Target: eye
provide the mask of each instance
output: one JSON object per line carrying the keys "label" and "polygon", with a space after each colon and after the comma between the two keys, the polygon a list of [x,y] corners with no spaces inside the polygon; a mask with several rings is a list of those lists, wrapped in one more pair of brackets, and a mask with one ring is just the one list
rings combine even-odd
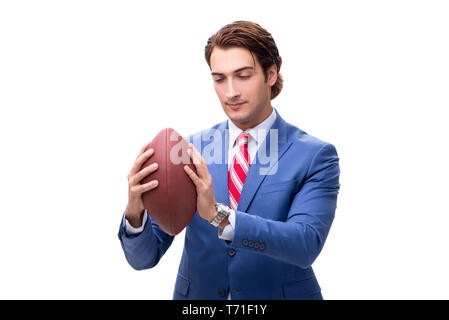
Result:
{"label": "eye", "polygon": [[251,77],[250,75],[246,76],[239,76],[239,78],[245,79]]}
{"label": "eye", "polygon": [[221,82],[223,80],[221,77],[220,79],[216,79],[213,81],[217,82]]}

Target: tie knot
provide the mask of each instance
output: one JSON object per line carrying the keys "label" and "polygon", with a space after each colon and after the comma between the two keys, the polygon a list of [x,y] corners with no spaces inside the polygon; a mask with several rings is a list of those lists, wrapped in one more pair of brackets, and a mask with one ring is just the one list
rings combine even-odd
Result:
{"label": "tie knot", "polygon": [[239,145],[249,144],[248,143],[249,134],[247,133],[241,133],[238,137],[238,141]]}

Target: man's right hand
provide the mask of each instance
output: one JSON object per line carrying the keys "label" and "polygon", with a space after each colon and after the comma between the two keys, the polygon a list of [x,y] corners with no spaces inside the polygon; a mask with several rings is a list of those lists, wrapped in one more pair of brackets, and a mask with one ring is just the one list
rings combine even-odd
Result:
{"label": "man's right hand", "polygon": [[142,198],[142,194],[147,191],[154,189],[159,185],[156,179],[141,185],[140,181],[148,175],[156,170],[157,170],[158,163],[153,163],[145,168],[141,169],[143,163],[154,154],[154,150],[152,149],[145,151],[149,143],[147,143],[142,147],[128,176],[128,187],[129,185],[128,193],[129,197],[127,206],[125,211],[126,217],[132,227],[137,228],[141,227],[144,210],[144,206]]}

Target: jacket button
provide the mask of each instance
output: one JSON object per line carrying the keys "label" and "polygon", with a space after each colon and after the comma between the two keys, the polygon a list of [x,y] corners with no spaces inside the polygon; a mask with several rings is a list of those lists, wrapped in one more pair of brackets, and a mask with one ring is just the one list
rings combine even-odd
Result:
{"label": "jacket button", "polygon": [[236,252],[233,248],[229,248],[228,250],[228,254],[231,258],[232,257],[234,256]]}
{"label": "jacket button", "polygon": [[244,246],[248,246],[248,240],[244,239],[246,240],[243,240],[242,242]]}
{"label": "jacket button", "polygon": [[259,242],[255,242],[254,244],[254,248],[257,249],[260,247],[260,243]]}
{"label": "jacket button", "polygon": [[249,247],[253,248],[254,246],[254,242],[253,241],[249,241],[248,244]]}
{"label": "jacket button", "polygon": [[260,250],[264,250],[265,248],[265,246],[262,242],[259,247]]}
{"label": "jacket button", "polygon": [[219,291],[218,289],[218,295],[223,298],[225,297],[226,293],[224,290],[220,289]]}

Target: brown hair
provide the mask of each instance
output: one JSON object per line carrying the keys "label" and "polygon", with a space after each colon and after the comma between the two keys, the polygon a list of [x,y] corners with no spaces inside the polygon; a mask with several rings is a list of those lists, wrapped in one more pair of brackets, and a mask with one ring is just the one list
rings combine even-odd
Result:
{"label": "brown hair", "polygon": [[254,54],[264,70],[265,82],[267,81],[267,69],[274,64],[277,66],[277,71],[278,75],[276,83],[271,88],[271,99],[273,99],[281,92],[283,85],[283,79],[279,72],[281,67],[282,61],[275,42],[271,34],[258,24],[250,21],[237,21],[226,25],[208,39],[205,49],[205,57],[210,69],[210,58],[214,47],[219,47],[225,49],[233,47],[242,47],[248,49],[251,53],[254,60]]}

